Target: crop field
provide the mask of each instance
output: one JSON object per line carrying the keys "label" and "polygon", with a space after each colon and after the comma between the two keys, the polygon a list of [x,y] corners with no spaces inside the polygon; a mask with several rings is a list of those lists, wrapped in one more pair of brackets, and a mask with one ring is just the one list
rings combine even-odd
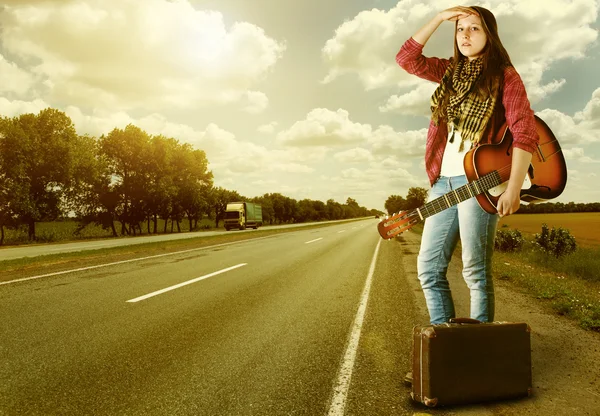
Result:
{"label": "crop field", "polygon": [[505,224],[513,229],[517,229],[530,238],[534,233],[540,233],[544,222],[550,228],[561,228],[569,230],[571,234],[575,237],[578,245],[590,247],[595,246],[600,246],[600,213],[563,213],[541,214],[518,214],[505,217],[500,219],[499,228]]}

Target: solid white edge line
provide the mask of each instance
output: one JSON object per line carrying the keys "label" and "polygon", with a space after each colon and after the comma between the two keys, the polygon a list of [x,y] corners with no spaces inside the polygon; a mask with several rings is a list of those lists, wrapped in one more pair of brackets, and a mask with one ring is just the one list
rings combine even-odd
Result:
{"label": "solid white edge line", "polygon": [[360,303],[353,325],[351,334],[341,367],[338,376],[337,382],[334,388],[334,393],[328,413],[328,416],[343,416],[348,392],[357,351],[371,286],[375,269],[376,260],[382,239],[379,239],[370,265],[369,271],[361,297]]}
{"label": "solid white edge line", "polygon": [[272,237],[270,236],[266,236],[264,237],[260,237],[219,244],[180,251],[149,256],[102,264],[57,272],[23,278],[2,282],[0,282],[0,286],[3,285],[25,281],[65,274],[82,271],[122,264],[150,259],[186,253],[196,251],[205,250],[229,245],[238,244],[244,242],[255,241]]}
{"label": "solid white edge line", "polygon": [[126,302],[133,303],[153,297],[175,289],[197,282],[216,275],[245,266],[248,263],[243,263],[224,269],[205,275],[200,277],[165,288],[142,296],[132,299],[126,301]]}
{"label": "solid white edge line", "polygon": [[309,244],[323,239],[322,237],[320,238],[319,238],[305,242],[305,244]]}

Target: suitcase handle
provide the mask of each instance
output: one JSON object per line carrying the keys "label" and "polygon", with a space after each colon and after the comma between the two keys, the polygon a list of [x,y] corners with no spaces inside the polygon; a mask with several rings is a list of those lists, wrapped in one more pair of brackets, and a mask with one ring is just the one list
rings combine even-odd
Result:
{"label": "suitcase handle", "polygon": [[449,323],[463,324],[481,324],[482,322],[478,320],[470,318],[451,318],[449,321]]}

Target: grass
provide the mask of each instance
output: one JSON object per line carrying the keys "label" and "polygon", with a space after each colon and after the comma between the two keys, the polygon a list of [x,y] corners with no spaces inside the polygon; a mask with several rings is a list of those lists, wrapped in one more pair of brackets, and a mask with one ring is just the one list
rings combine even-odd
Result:
{"label": "grass", "polygon": [[[73,241],[110,238],[114,238],[110,229],[102,229],[100,225],[89,224],[77,234],[78,222],[73,220],[63,220],[65,221],[43,222],[36,223],[36,240],[34,243],[43,243]],[[17,229],[11,229],[5,228],[5,238],[4,245],[10,246],[15,245],[28,244],[32,243],[28,239],[28,230],[26,226],[22,226]],[[198,226],[196,231],[215,229],[215,221],[207,218],[198,221]],[[185,232],[189,231],[189,224],[186,219],[180,223],[181,231]],[[163,234],[164,226],[164,220],[158,220],[158,234]],[[147,226],[144,222],[142,225],[142,235],[154,235],[147,233]],[[121,225],[117,220],[114,226],[120,234]],[[171,221],[167,225],[167,234],[171,234]],[[173,228],[173,233],[177,233],[176,223]],[[153,224],[151,224],[151,231],[153,228]],[[220,223],[222,230],[222,220]]]}
{"label": "grass", "polygon": [[600,275],[598,274],[600,249],[578,249],[575,253],[557,259],[538,252],[528,243],[521,253],[510,253],[496,252],[494,256],[494,268],[496,280],[505,283],[509,283],[522,291],[538,299],[550,312],[573,319],[583,328],[589,330],[600,331]]}

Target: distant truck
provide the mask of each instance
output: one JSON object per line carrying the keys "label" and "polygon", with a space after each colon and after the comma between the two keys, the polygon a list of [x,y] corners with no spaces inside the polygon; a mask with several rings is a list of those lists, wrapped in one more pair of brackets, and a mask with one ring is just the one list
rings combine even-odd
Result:
{"label": "distant truck", "polygon": [[262,210],[261,205],[248,202],[234,202],[229,204],[228,202],[225,213],[224,226],[227,231],[234,228],[238,228],[239,230],[243,230],[247,228],[252,228],[257,229],[258,227],[263,225]]}

